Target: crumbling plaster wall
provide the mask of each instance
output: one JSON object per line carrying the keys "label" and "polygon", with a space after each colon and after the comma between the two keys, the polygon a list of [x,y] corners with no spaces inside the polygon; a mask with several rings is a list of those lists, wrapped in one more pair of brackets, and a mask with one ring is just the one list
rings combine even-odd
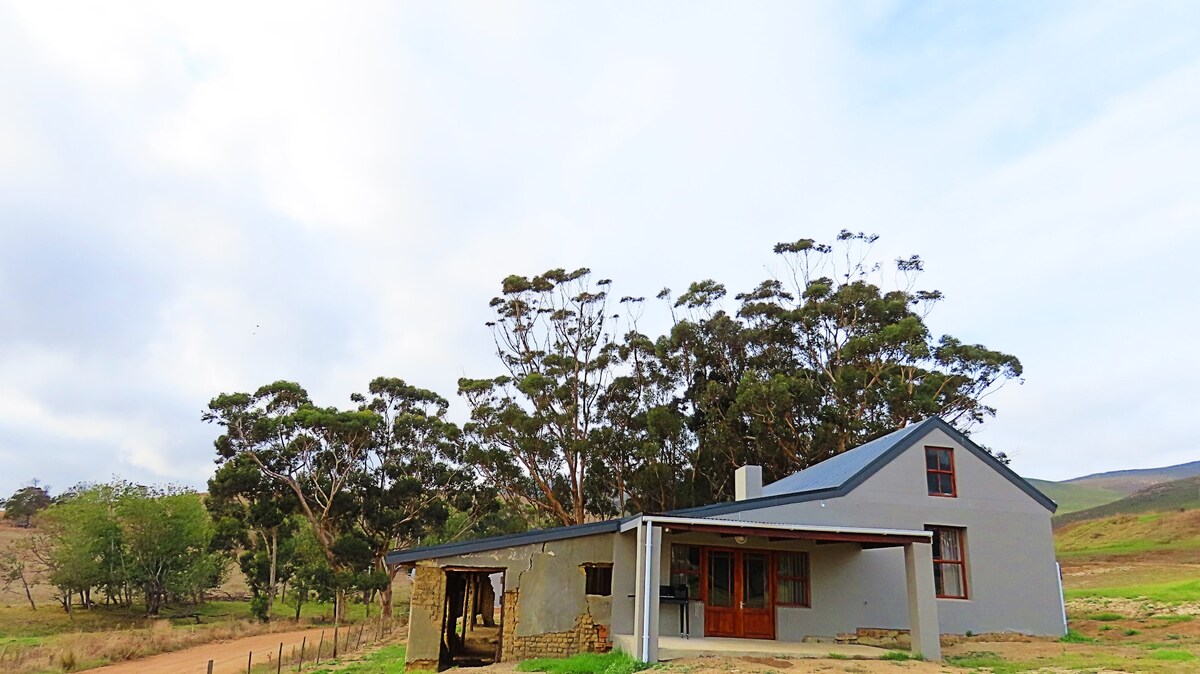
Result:
{"label": "crumbling plaster wall", "polygon": [[[613,559],[613,534],[598,534],[591,536],[519,546],[418,562],[413,594],[413,608],[408,662],[413,663],[414,640],[418,655],[425,659],[426,642],[431,643],[435,656],[440,645],[441,613],[424,607],[428,601],[421,582],[445,592],[444,566],[504,570],[502,660],[546,656],[607,649],[612,612],[611,597],[586,595],[584,564],[611,564]],[[426,623],[417,628],[417,621]]]}

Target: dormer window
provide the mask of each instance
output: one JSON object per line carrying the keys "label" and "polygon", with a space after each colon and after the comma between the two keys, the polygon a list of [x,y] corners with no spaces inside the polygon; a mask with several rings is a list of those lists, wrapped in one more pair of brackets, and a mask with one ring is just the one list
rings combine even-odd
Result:
{"label": "dormer window", "polygon": [[956,490],[953,452],[952,448],[934,447],[925,447],[928,493],[932,496],[956,497]]}

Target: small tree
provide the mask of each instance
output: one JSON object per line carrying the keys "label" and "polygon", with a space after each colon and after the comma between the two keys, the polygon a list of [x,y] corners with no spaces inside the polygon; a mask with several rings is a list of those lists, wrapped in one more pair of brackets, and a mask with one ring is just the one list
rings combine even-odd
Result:
{"label": "small tree", "polygon": [[16,526],[27,528],[32,527],[35,514],[50,506],[52,500],[48,492],[48,488],[39,484],[39,480],[35,479],[27,485],[17,490],[12,496],[0,503],[0,507],[4,507],[4,515],[6,519],[13,521]]}

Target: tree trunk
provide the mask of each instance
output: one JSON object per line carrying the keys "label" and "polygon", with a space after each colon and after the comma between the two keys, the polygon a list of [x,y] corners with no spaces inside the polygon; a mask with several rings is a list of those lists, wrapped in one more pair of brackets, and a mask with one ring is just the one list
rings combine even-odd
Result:
{"label": "tree trunk", "polygon": [[390,620],[393,616],[393,587],[395,578],[401,569],[398,566],[389,568],[384,563],[384,568],[388,575],[389,581],[386,587],[380,592],[381,602],[381,616]]}
{"label": "tree trunk", "polygon": [[273,606],[276,592],[277,547],[278,541],[278,529],[272,529],[271,536],[270,568],[269,571],[269,590],[267,596],[267,615],[269,620]]}
{"label": "tree trunk", "polygon": [[22,569],[19,575],[21,582],[22,582],[27,599],[31,606],[31,610],[36,611],[36,606],[31,594],[31,588],[26,578]]}

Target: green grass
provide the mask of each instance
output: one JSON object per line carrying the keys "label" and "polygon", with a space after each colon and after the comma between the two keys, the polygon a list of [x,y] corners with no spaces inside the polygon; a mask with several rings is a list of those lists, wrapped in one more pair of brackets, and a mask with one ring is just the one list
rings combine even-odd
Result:
{"label": "green grass", "polygon": [[[173,614],[199,614],[202,621],[213,619],[223,619],[238,620],[251,618],[248,601],[211,601],[202,605],[183,608],[177,611],[171,611],[164,614],[168,617]],[[301,619],[316,622],[333,622],[333,603],[307,602],[301,606]],[[362,621],[366,616],[366,605],[347,601],[346,610],[346,619],[353,622]],[[271,614],[274,619],[292,619],[295,615],[295,606],[276,601],[272,608]],[[371,605],[371,618],[378,617],[379,609],[377,605]],[[180,620],[194,622],[194,618],[185,617]]]}
{"label": "green grass", "polygon": [[1175,650],[1156,650],[1151,653],[1149,657],[1156,660],[1161,660],[1165,661],[1178,662],[1190,661],[1196,659],[1195,655],[1189,651]]}
{"label": "green grass", "polygon": [[1176,583],[1148,584],[1119,587],[1076,589],[1065,591],[1067,599],[1097,597],[1134,599],[1143,597],[1154,601],[1171,604],[1200,601],[1200,580],[1194,580]]}
{"label": "green grass", "polygon": [[566,658],[540,658],[523,661],[516,666],[517,671],[528,672],[545,672],[549,674],[633,674],[648,668],[648,664],[639,661],[620,650],[602,654],[592,653],[582,653]]}
{"label": "green grass", "polygon": [[995,674],[1014,674],[1021,671],[1020,665],[1006,660],[994,652],[986,651],[984,652],[972,652],[959,656],[949,656],[945,658],[947,663],[963,668],[976,669],[984,668]]}
{"label": "green grass", "polygon": [[[308,671],[312,674],[360,674],[401,674],[405,672],[405,658],[406,648],[402,644],[384,647],[370,654],[360,661],[351,662],[343,667],[339,664],[337,669],[322,668]],[[416,672],[408,672],[408,674],[416,674]]]}
{"label": "green grass", "polygon": [[1085,636],[1073,629],[1069,629],[1067,634],[1061,637],[1058,641],[1065,643],[1096,643],[1097,639]]}
{"label": "green grass", "polygon": [[1127,617],[1120,614],[1109,612],[1090,614],[1084,617],[1085,619],[1104,622],[1111,622],[1125,619]]}
{"label": "green grass", "polygon": [[1172,614],[1168,615],[1158,615],[1152,616],[1152,620],[1160,621],[1168,625],[1171,625],[1186,622],[1190,622],[1195,619],[1193,615],[1181,615]]}
{"label": "green grass", "polygon": [[918,654],[914,654],[907,651],[895,650],[891,650],[880,657],[881,660],[894,661],[923,660],[924,658]]}

